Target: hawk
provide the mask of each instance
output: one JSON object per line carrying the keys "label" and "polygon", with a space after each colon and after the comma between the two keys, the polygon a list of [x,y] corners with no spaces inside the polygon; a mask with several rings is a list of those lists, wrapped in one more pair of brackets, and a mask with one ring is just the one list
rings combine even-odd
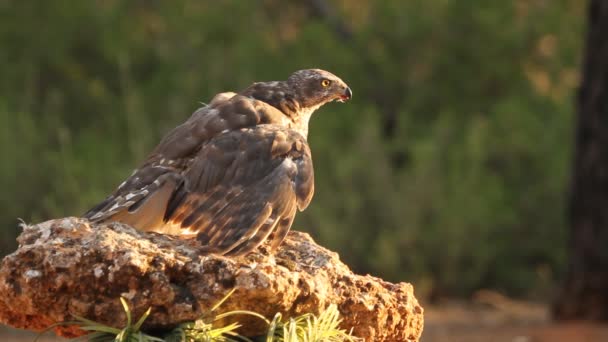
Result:
{"label": "hawk", "polygon": [[310,203],[314,191],[313,166],[307,138],[309,120],[313,112],[326,103],[334,101],[345,102],[351,98],[353,92],[341,79],[329,72],[317,69],[295,71],[284,81],[258,82],[238,93],[227,92],[216,95],[209,104],[195,111],[189,119],[169,132],[140,166],[107,198],[83,215],[92,222],[118,221],[132,226],[136,229],[199,239],[205,252],[223,255],[236,256],[248,253],[269,238],[272,251],[278,247],[291,227],[297,210],[303,211]]}

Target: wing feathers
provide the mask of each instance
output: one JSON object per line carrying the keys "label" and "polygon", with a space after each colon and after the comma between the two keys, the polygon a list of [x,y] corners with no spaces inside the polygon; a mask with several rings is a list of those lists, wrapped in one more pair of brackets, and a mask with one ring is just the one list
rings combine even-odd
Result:
{"label": "wing feathers", "polygon": [[238,255],[252,250],[261,243],[276,229],[273,239],[274,249],[283,240],[291,225],[297,209],[301,203],[307,204],[312,194],[312,165],[309,151],[304,140],[299,134],[282,131],[273,126],[265,127],[261,126],[247,131],[235,132],[213,140],[202,147],[187,174],[184,175],[184,185],[178,188],[170,199],[165,219],[170,227],[181,226],[184,231],[198,234],[197,238],[210,251],[221,254]]}
{"label": "wing feathers", "polygon": [[286,214],[278,218],[276,228],[273,234],[272,239],[270,245],[272,251],[276,250],[286,236],[294,220],[297,206],[294,202],[291,207],[286,212]]}
{"label": "wing feathers", "polygon": [[274,212],[273,212],[256,231],[256,234],[251,236],[246,239],[241,238],[240,240],[228,249],[226,255],[232,256],[236,256],[245,254],[250,251],[254,249],[266,240],[276,227],[280,217],[277,217]]}
{"label": "wing feathers", "polygon": [[276,108],[240,95],[214,98],[212,104],[196,111],[190,119],[170,132],[161,142],[147,161],[108,198],[84,215],[93,221],[115,220],[123,222],[142,230],[181,235],[196,235],[208,252],[232,255],[244,254],[254,249],[274,232],[272,245],[275,249],[286,235],[293,221],[297,207],[301,210],[307,206],[314,190],[312,163],[306,139],[295,131],[287,129],[284,122],[279,125],[263,123],[279,121],[285,118]]}

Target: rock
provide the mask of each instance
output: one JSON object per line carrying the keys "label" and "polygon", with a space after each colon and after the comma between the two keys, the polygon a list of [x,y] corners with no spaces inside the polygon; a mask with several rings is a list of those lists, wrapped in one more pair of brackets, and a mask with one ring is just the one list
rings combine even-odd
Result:
{"label": "rock", "polygon": [[[219,312],[241,309],[256,311],[271,319],[277,311],[288,317],[310,312],[317,313],[332,303],[337,303],[343,321],[341,327],[368,341],[418,341],[423,328],[423,311],[413,294],[413,287],[406,283],[393,284],[375,277],[355,275],[339,259],[337,254],[317,245],[308,234],[292,231],[273,257],[263,246],[254,253],[236,259],[211,255],[201,255],[196,240],[185,240],[160,234],[140,232],[126,225],[115,223],[97,225],[78,218],[65,218],[24,227],[24,232],[18,237],[19,249],[3,259],[0,268],[0,322],[15,327],[39,331],[57,322],[69,321],[76,315],[116,327],[124,326],[126,318],[119,300],[121,296],[127,300],[136,318],[151,307],[153,311],[144,325],[144,330],[170,328],[182,322],[195,320],[234,288],[235,292],[219,307]],[[237,319],[243,324],[242,334],[252,336],[265,333],[265,324],[259,320],[240,315]],[[83,331],[73,326],[55,328],[56,334],[66,337],[82,335]]]}

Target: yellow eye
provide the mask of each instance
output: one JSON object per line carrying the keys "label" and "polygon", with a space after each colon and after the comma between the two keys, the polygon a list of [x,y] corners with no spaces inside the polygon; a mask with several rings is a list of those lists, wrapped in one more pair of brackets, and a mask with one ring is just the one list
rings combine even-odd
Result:
{"label": "yellow eye", "polygon": [[331,83],[331,81],[326,79],[325,79],[321,81],[321,85],[324,87],[328,87]]}

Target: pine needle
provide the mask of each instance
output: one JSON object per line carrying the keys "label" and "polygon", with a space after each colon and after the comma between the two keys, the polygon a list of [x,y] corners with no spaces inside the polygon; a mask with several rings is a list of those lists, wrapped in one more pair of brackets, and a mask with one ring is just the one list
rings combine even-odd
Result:
{"label": "pine needle", "polygon": [[359,340],[339,327],[341,320],[339,316],[339,312],[336,305],[332,304],[318,316],[310,314],[305,314],[298,317],[289,319],[287,322],[281,322],[281,315],[277,314],[270,325],[266,340],[268,342],[354,342]]}
{"label": "pine needle", "polygon": [[[353,342],[361,340],[339,327],[341,321],[339,311],[334,303],[318,315],[306,314],[283,321],[282,313],[276,313],[271,321],[259,313],[246,310],[237,310],[216,314],[217,309],[236,291],[233,289],[198,319],[192,322],[184,322],[161,338],[147,334],[141,331],[144,322],[149,316],[151,312],[151,307],[133,324],[131,309],[125,299],[121,297],[120,301],[126,314],[126,326],[121,329],[112,327],[75,315],[75,320],[52,325],[45,332],[57,326],[66,325],[77,325],[80,329],[90,332],[86,337],[89,342],[253,342],[252,340],[236,332],[242,326],[237,322],[222,326],[217,326],[222,319],[232,316],[243,315],[255,317],[265,322],[268,326],[265,342]],[[41,333],[34,342],[43,334]]]}

